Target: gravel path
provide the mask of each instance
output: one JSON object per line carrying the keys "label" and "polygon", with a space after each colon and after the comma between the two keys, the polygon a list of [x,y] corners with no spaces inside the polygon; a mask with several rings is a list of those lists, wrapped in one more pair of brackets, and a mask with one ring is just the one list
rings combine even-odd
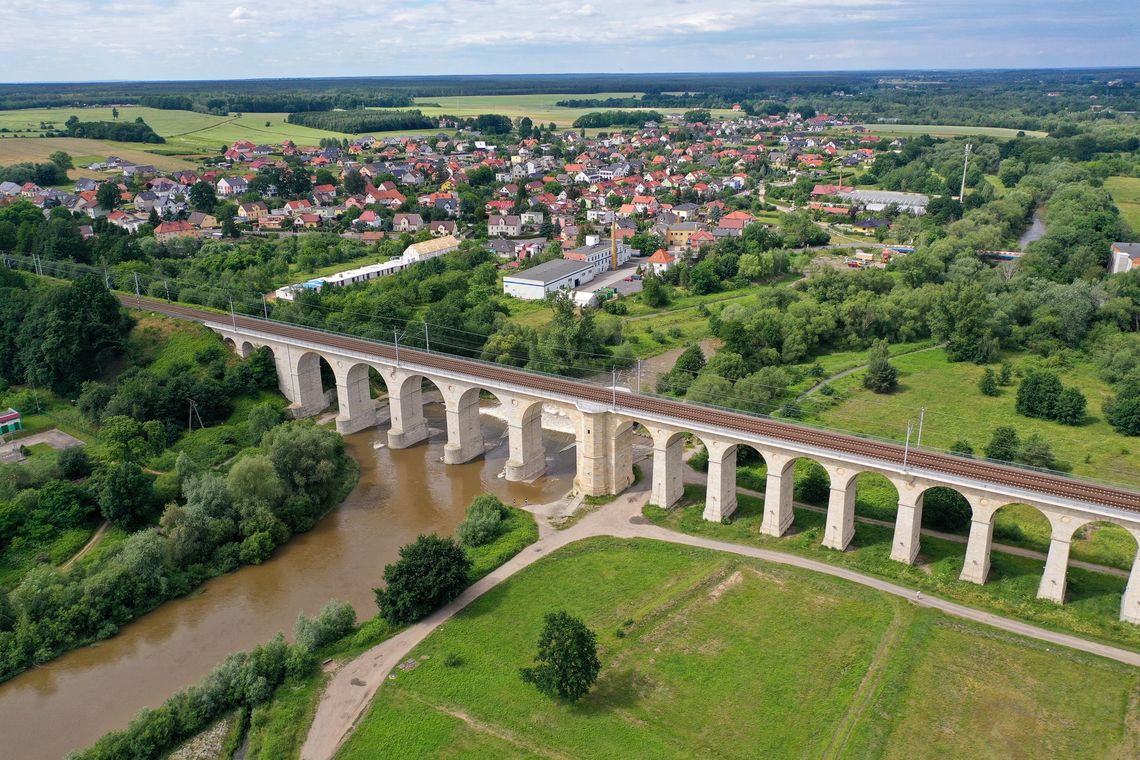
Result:
{"label": "gravel path", "polygon": [[1134,666],[1140,666],[1140,653],[1134,652],[1045,629],[921,593],[899,585],[821,561],[775,551],[682,534],[651,524],[641,513],[650,496],[650,477],[646,477],[637,485],[601,509],[587,515],[571,527],[557,532],[540,520],[540,540],[466,590],[459,598],[393,637],[379,644],[344,666],[334,675],[322,697],[301,753],[302,760],[330,760],[364,714],[393,667],[435,629],[487,591],[539,559],[571,543],[593,536],[649,539],[731,553],[816,572],[850,581],[955,616],[1049,643],[1085,651]]}

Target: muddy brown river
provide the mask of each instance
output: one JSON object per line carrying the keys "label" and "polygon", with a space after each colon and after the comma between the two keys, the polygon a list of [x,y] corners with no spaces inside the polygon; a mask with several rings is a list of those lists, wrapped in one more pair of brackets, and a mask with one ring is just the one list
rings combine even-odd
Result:
{"label": "muddy brown river", "polygon": [[58,760],[71,751],[85,747],[107,731],[124,727],[141,708],[157,705],[183,687],[196,682],[227,655],[268,640],[281,630],[289,636],[298,613],[315,614],[330,597],[350,601],[361,619],[376,614],[372,588],[381,581],[383,567],[397,557],[398,548],[424,532],[451,534],[474,495],[488,491],[511,503],[551,501],[564,495],[571,487],[575,463],[572,435],[543,431],[549,470],[534,484],[509,483],[500,476],[508,455],[503,423],[489,416],[481,417],[487,452],[484,459],[463,465],[444,466],[442,458],[446,437],[441,406],[433,404],[425,409],[433,435],[428,443],[397,452],[387,448],[385,431],[373,429],[346,437],[347,449],[361,467],[360,483],[346,500],[308,533],[295,537],[263,565],[248,567],[210,582],[190,597],[171,601],[127,627],[110,640],[69,653],[0,686],[0,757],[4,760]]}

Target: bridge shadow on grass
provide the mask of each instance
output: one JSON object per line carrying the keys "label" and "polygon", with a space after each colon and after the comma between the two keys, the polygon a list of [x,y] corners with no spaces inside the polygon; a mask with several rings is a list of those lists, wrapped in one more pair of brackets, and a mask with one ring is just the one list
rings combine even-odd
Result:
{"label": "bridge shadow on grass", "polygon": [[1068,572],[1067,602],[1080,610],[1097,611],[1096,614],[1103,614],[1110,617],[1119,616],[1121,600],[1128,579],[1093,572],[1078,568],[1070,568]]}

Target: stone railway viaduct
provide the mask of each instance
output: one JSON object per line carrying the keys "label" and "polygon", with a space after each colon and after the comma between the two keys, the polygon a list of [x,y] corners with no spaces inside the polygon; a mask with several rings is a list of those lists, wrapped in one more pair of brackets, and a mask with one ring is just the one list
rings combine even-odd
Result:
{"label": "stone railway viaduct", "polygon": [[[1140,494],[1067,478],[927,452],[912,452],[904,459],[902,447],[744,414],[715,409],[434,353],[429,353],[277,322],[205,311],[154,300],[123,296],[126,305],[199,322],[223,336],[229,346],[243,356],[262,346],[273,353],[282,392],[296,418],[314,415],[328,407],[319,367],[323,359],[336,377],[337,430],[346,434],[377,425],[378,416],[370,388],[370,369],[378,373],[387,388],[391,422],[387,437],[392,449],[413,446],[429,436],[423,412],[425,382],[439,390],[446,410],[447,441],[444,460],[450,464],[467,462],[485,453],[480,425],[480,396],[484,391],[499,400],[508,423],[509,455],[505,475],[511,481],[527,481],[542,476],[546,466],[541,427],[543,405],[564,410],[576,424],[576,486],[586,495],[618,494],[632,483],[634,426],[640,425],[653,442],[652,503],[668,508],[682,498],[683,446],[686,435],[696,436],[709,451],[705,519],[719,521],[736,509],[736,451],[741,445],[755,449],[768,465],[761,533],[782,536],[792,524],[793,465],[801,457],[823,465],[831,484],[822,545],[839,551],[848,547],[854,533],[856,479],[861,473],[876,472],[891,481],[900,496],[890,558],[910,564],[918,553],[924,492],[933,487],[949,487],[963,495],[973,510],[961,580],[982,584],[988,576],[995,515],[1004,504],[1021,503],[1037,508],[1051,524],[1051,541],[1037,597],[1064,603],[1070,544],[1078,529],[1099,521],[1122,526],[1140,542]],[[1140,624],[1140,550],[1122,598],[1121,620]]]}

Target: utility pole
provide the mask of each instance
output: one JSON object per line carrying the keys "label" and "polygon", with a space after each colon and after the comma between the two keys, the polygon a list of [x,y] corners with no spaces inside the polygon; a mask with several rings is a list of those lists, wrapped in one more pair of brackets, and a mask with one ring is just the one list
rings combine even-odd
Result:
{"label": "utility pole", "polygon": [[263,312],[264,316],[268,321],[268,313],[267,300],[264,294],[262,294],[263,308]]}
{"label": "utility pole", "polygon": [[[136,293],[136,297],[140,297],[141,295],[139,281],[137,272],[133,273]],[[232,300],[231,302],[231,312],[232,310]]]}
{"label": "utility pole", "polygon": [[430,352],[430,342],[428,326],[425,321],[424,325],[425,350]]}
{"label": "utility pole", "polygon": [[641,370],[642,360],[638,358],[637,363],[637,392],[640,396],[641,392]]}
{"label": "utility pole", "polygon": [[612,368],[612,410],[616,410],[616,366]]}
{"label": "utility pole", "polygon": [[168,285],[168,281],[164,279],[164,287],[166,295],[166,300],[169,301],[171,300],[170,295],[169,287]]}
{"label": "utility pole", "polygon": [[959,203],[964,203],[964,195],[966,175],[969,157],[971,150],[971,144],[967,143],[965,147],[963,170],[959,198]]}
{"label": "utility pole", "polygon": [[232,298],[230,298],[229,301],[231,313],[231,318],[234,331],[237,332],[236,323],[236,317]]}
{"label": "utility pole", "polygon": [[916,448],[920,448],[921,446],[922,433],[925,408],[921,406],[920,411],[920,416],[918,424],[917,436],[916,443]]}
{"label": "utility pole", "polygon": [[908,424],[904,448],[903,467],[906,470],[909,451],[909,446],[912,429],[912,422],[908,420]]}
{"label": "utility pole", "polygon": [[393,328],[394,341],[395,345],[395,356],[397,367],[401,366],[400,365],[399,349],[398,336],[398,332],[396,328]]}

